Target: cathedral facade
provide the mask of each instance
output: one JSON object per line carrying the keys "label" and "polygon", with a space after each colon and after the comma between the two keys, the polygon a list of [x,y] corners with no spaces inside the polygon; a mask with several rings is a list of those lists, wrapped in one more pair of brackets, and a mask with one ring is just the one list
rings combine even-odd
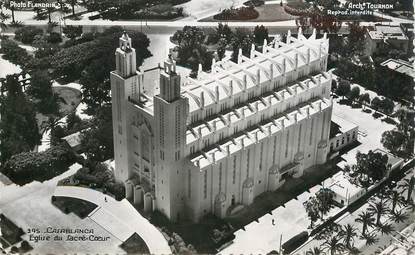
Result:
{"label": "cathedral facade", "polygon": [[199,70],[197,78],[183,77],[177,72],[175,61],[170,58],[158,69],[157,81],[146,82],[146,72],[137,71],[135,60],[135,50],[131,46],[131,40],[126,33],[120,39],[120,45],[116,52],[116,70],[111,73],[111,90],[113,113],[115,172],[116,179],[126,184],[126,197],[137,204],[141,204],[146,211],[158,210],[173,221],[190,220],[197,222],[205,215],[210,213],[222,218],[252,203],[255,197],[264,192],[277,190],[288,178],[302,177],[304,169],[325,163],[329,151],[328,145],[332,106],[330,94],[332,78],[331,73],[326,71],[329,45],[326,35],[317,40],[315,32],[307,39],[299,30],[297,39],[288,32],[285,42],[276,39],[270,45],[265,41],[261,48],[253,45],[248,58],[240,51],[236,63],[228,59],[213,62],[209,73]]}

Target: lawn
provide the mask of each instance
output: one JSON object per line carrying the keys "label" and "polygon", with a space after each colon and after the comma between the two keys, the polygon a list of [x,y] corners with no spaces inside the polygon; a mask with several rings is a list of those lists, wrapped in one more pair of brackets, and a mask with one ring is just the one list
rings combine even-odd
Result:
{"label": "lawn", "polygon": [[0,243],[3,248],[6,248],[17,243],[21,241],[21,236],[24,235],[24,231],[3,214],[0,214],[0,231],[1,229]]}
{"label": "lawn", "polygon": [[149,254],[150,252],[147,246],[141,237],[136,233],[135,233],[130,237],[123,243],[119,246],[128,254]]}
{"label": "lawn", "polygon": [[52,196],[52,204],[54,205],[59,209],[66,214],[70,213],[71,212],[73,213],[82,219],[83,219],[89,215],[89,214],[98,206],[90,202],[80,199],[68,197],[58,197]]}
{"label": "lawn", "polygon": [[[284,8],[278,4],[268,4],[257,7],[255,7],[255,10],[259,13],[258,17],[254,19],[247,20],[245,21],[252,22],[264,22],[281,21],[292,20],[296,18],[296,17],[289,14],[285,12]],[[206,22],[218,21],[212,17],[214,16],[206,18],[199,21]],[[234,21],[244,21],[242,20],[227,20],[231,22]]]}

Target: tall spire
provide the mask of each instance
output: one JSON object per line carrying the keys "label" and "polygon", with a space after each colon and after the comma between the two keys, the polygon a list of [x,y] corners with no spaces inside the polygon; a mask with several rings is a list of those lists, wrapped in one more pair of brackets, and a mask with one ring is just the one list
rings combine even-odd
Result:
{"label": "tall spire", "polygon": [[119,39],[119,49],[118,47],[115,54],[116,58],[116,71],[121,77],[126,78],[136,74],[137,71],[136,66],[136,54],[135,50],[132,46],[131,39],[125,31],[124,31],[122,35]]}

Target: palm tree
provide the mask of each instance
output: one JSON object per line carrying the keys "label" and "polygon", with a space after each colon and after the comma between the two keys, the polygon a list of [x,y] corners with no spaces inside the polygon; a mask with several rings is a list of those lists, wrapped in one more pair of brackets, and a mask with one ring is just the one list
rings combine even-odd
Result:
{"label": "palm tree", "polygon": [[3,31],[8,27],[6,23],[6,22],[10,17],[11,16],[2,12],[0,12],[0,30],[1,28],[0,34],[1,32],[0,36],[2,36]]}
{"label": "palm tree", "polygon": [[388,200],[391,200],[392,204],[392,207],[391,212],[394,212],[396,208],[397,205],[401,205],[405,204],[404,198],[395,190],[389,195]]}
{"label": "palm tree", "polygon": [[380,221],[381,216],[387,214],[389,210],[388,209],[383,201],[381,199],[381,201],[374,203],[370,203],[369,205],[368,212],[372,214],[372,215],[376,215],[376,223],[374,223],[378,226],[381,222]]}
{"label": "palm tree", "polygon": [[354,242],[354,238],[357,237],[357,229],[353,226],[350,224],[346,224],[348,225],[343,226],[339,233],[339,236],[344,239],[343,240],[344,245],[348,248],[351,248]]}
{"label": "palm tree", "polygon": [[394,230],[394,227],[390,224],[388,223],[384,223],[386,224],[380,224],[378,227],[382,235],[387,235],[391,234]]}
{"label": "palm tree", "polygon": [[404,222],[404,221],[408,219],[408,215],[404,212],[402,211],[404,210],[400,210],[398,211],[394,211],[390,214],[389,219],[395,222],[396,223]]}
{"label": "palm tree", "polygon": [[345,247],[341,240],[338,236],[331,236],[329,239],[324,242],[322,246],[330,251],[330,255],[334,255],[337,253],[339,253],[345,249]]}
{"label": "palm tree", "polygon": [[415,183],[415,177],[413,176],[409,179],[404,179],[404,183],[399,185],[398,187],[401,188],[403,188],[404,191],[407,191],[407,195],[406,202],[408,202],[408,204],[411,200],[411,196],[414,189]]}
{"label": "palm tree", "polygon": [[348,247],[348,254],[351,255],[357,255],[361,253],[361,252],[358,248],[354,247],[350,247],[349,249]]}
{"label": "palm tree", "polygon": [[376,234],[374,233],[369,233],[364,235],[363,234],[360,238],[363,240],[366,240],[366,245],[369,246],[370,246],[376,243],[380,239],[378,239]]}
{"label": "palm tree", "polygon": [[366,233],[367,227],[369,226],[373,226],[375,220],[369,212],[361,212],[355,220],[355,221],[363,224],[362,233],[364,236]]}
{"label": "palm tree", "polygon": [[11,10],[11,13],[12,23],[16,23],[15,18],[15,8],[13,4],[10,4],[11,1],[7,1],[5,7],[10,10]]}
{"label": "palm tree", "polygon": [[325,255],[325,252],[319,247],[315,247],[311,249],[306,252],[306,255]]}

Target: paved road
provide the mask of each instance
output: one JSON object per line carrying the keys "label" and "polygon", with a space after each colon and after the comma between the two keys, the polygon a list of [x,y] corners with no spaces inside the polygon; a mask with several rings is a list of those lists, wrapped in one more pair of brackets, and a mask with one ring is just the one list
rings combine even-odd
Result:
{"label": "paved road", "polygon": [[167,241],[159,230],[140,214],[136,210],[127,200],[117,201],[111,197],[107,196],[100,192],[86,188],[71,186],[57,186],[54,195],[59,196],[72,197],[88,201],[98,205],[98,208],[95,210],[88,216],[97,223],[119,239],[124,241],[135,232],[144,240],[148,247],[151,254],[170,254],[172,253]]}

